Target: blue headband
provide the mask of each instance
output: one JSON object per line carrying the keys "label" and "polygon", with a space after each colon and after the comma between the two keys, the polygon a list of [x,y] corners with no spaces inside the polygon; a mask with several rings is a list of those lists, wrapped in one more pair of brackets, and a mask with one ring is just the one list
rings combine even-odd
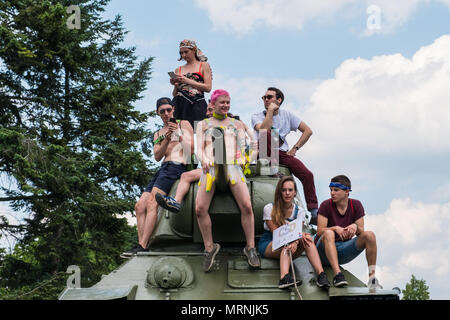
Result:
{"label": "blue headband", "polygon": [[347,190],[352,191],[349,187],[339,183],[334,182],[330,182],[329,188],[330,187],[335,187],[339,188],[343,190]]}

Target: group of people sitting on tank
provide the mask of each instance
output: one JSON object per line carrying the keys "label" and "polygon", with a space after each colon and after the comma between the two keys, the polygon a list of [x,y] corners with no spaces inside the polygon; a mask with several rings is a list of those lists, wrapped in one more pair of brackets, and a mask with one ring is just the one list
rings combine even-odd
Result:
{"label": "group of people sitting on tank", "polygon": [[[280,108],[284,100],[283,91],[270,86],[262,97],[264,109],[252,115],[250,128],[256,131],[256,135],[241,121],[230,113],[230,94],[225,90],[218,89],[212,93],[208,104],[204,95],[212,90],[212,72],[205,56],[193,40],[183,40],[179,45],[180,59],[186,61],[185,65],[176,68],[170,79],[173,89],[173,98],[164,97],[157,100],[156,110],[164,125],[154,136],[154,155],[156,162],[164,159],[160,168],[153,177],[135,205],[138,235],[138,245],[123,253],[121,257],[129,257],[146,251],[157,222],[157,211],[158,205],[172,212],[179,212],[184,198],[193,182],[200,181],[195,201],[195,211],[204,246],[203,271],[209,272],[221,247],[213,241],[211,218],[208,211],[215,192],[213,134],[214,128],[221,127],[224,139],[227,171],[227,182],[241,213],[241,222],[246,241],[243,253],[252,268],[261,268],[260,257],[280,260],[280,273],[279,288],[287,288],[296,284],[290,273],[290,252],[294,260],[304,251],[317,275],[316,284],[323,288],[330,288],[330,282],[322,266],[331,267],[333,274],[333,286],[338,287],[349,285],[338,265],[350,262],[365,250],[369,271],[369,288],[382,288],[375,276],[377,249],[375,234],[364,229],[364,209],[360,201],[349,198],[351,183],[347,176],[341,175],[332,178],[329,185],[331,198],[318,205],[313,174],[295,155],[310,138],[312,131],[308,125],[292,112]],[[264,232],[256,247],[254,229],[254,215],[243,169],[247,163],[256,160],[259,152],[264,152],[271,160],[271,176],[279,178],[272,203],[268,203],[263,210]],[[278,170],[279,164],[287,166],[295,177],[302,182],[307,209],[310,213],[310,224],[318,225],[315,237],[303,232],[302,237],[277,250],[272,250],[272,234],[274,230],[295,219],[306,216],[306,212],[297,196],[297,186],[293,176],[283,176]],[[188,171],[186,167],[194,153],[194,130],[197,138],[196,155],[202,167]],[[287,134],[298,130],[302,133],[298,140],[290,149],[286,139]],[[180,179],[174,198],[168,195],[173,184]]]}

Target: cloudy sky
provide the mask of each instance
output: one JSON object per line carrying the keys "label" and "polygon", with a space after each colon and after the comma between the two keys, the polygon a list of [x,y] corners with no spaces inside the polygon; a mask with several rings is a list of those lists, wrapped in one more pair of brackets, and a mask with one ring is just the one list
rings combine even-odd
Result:
{"label": "cloudy sky", "polygon": [[[157,98],[170,95],[172,90],[167,73],[179,66],[178,43],[184,39],[194,39],[209,59],[213,72],[213,89],[227,89],[231,95],[231,111],[250,125],[251,114],[263,109],[261,98],[268,86],[276,86],[283,90],[286,98],[283,107],[295,113],[312,128],[314,135],[296,155],[314,172],[319,202],[329,199],[328,181],[333,175],[346,174],[352,181],[352,197],[361,200],[366,210],[365,228],[376,232],[378,243],[378,275],[383,286],[388,289],[395,287],[403,289],[413,273],[418,279],[425,279],[430,289],[432,299],[450,299],[450,169],[450,32],[450,0],[213,0],[124,1],[112,0],[105,13],[109,19],[120,13],[128,33],[125,46],[135,46],[140,59],[154,56],[153,74],[143,100],[136,105],[142,111],[153,110]],[[363,254],[345,267],[365,281],[367,277],[365,258]],[[288,139],[291,144],[299,137],[293,133]]]}

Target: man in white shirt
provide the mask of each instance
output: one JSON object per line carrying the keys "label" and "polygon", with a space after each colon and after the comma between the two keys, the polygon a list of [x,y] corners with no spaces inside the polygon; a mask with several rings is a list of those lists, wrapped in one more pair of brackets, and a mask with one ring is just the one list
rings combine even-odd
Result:
{"label": "man in white shirt", "polygon": [[[279,157],[278,163],[287,166],[296,177],[300,180],[303,185],[305,199],[308,211],[310,211],[312,216],[311,222],[317,225],[317,218],[318,202],[315,187],[313,174],[299,159],[295,157],[296,152],[306,143],[312,134],[310,127],[298,117],[292,113],[286,110],[280,109],[280,106],[284,100],[284,94],[277,88],[273,87],[269,87],[263,97],[265,110],[252,115],[252,127],[258,132],[260,145],[260,155],[264,146],[261,142],[267,137],[267,156],[271,157],[272,153],[277,152]],[[291,132],[297,130],[301,130],[302,134],[297,142],[290,149],[285,137]],[[278,145],[271,146],[278,138]]]}

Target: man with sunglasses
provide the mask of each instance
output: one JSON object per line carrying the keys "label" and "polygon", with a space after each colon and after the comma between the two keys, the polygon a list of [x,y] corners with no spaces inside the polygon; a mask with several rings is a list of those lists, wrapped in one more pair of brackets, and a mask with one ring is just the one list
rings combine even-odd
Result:
{"label": "man with sunglasses", "polygon": [[157,100],[156,106],[156,110],[164,124],[163,128],[158,131],[154,137],[154,156],[156,161],[164,160],[160,168],[156,173],[146,188],[135,206],[139,242],[137,246],[123,253],[121,257],[127,258],[139,252],[147,251],[147,247],[157,221],[157,203],[154,196],[159,193],[165,195],[169,193],[174,182],[179,179],[182,173],[186,171],[186,165],[190,160],[194,150],[193,130],[189,122],[185,120],[180,121],[173,118],[174,110],[173,102],[170,98],[164,97]]}
{"label": "man with sunglasses", "polygon": [[[315,188],[314,177],[312,173],[299,159],[295,157],[296,152],[307,142],[312,134],[312,131],[307,124],[291,112],[280,108],[284,100],[284,94],[277,88],[273,87],[269,87],[263,97],[265,110],[252,115],[252,126],[258,133],[260,156],[264,151],[261,149],[267,149],[267,156],[271,159],[272,165],[281,164],[287,166],[291,171],[301,182],[303,186],[305,200],[307,205],[307,209],[311,212],[311,224],[317,224],[317,218],[318,202]],[[290,150],[285,137],[290,133],[298,130],[303,134]],[[273,172],[276,177],[281,174]],[[278,151],[278,157],[275,155]]]}

